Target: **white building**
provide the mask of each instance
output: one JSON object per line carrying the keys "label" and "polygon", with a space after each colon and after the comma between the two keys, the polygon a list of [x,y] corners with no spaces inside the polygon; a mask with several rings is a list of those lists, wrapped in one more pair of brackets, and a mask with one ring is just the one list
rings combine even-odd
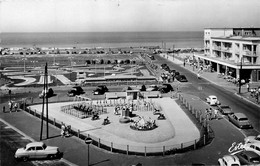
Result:
{"label": "white building", "polygon": [[219,73],[230,74],[235,78],[240,78],[240,70],[242,66],[241,75],[241,79],[249,80],[249,78],[251,82],[260,82],[260,28],[205,28],[204,31],[204,55],[195,55],[202,63],[207,64],[211,64],[214,70]]}

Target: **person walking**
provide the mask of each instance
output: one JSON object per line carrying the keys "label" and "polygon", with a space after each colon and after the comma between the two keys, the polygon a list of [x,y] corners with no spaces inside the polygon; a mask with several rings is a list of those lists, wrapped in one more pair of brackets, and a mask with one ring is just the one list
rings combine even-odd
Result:
{"label": "person walking", "polygon": [[247,91],[250,92],[250,86],[248,82],[247,87]]}
{"label": "person walking", "polygon": [[3,113],[5,113],[5,106],[3,106]]}
{"label": "person walking", "polygon": [[218,110],[216,109],[214,109],[214,118],[218,120]]}

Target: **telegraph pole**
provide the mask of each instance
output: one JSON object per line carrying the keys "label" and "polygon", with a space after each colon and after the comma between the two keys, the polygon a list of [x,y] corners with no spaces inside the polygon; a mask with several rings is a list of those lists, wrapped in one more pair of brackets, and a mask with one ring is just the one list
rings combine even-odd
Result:
{"label": "telegraph pole", "polygon": [[[48,120],[48,99],[47,95],[48,91],[48,79],[47,68],[47,64],[46,62],[44,77],[44,81],[43,96],[42,110],[41,119],[41,125],[40,140],[42,140],[43,127],[44,115],[44,106],[46,103],[46,137],[49,138]],[[46,101],[45,103],[45,99],[46,97]]]}

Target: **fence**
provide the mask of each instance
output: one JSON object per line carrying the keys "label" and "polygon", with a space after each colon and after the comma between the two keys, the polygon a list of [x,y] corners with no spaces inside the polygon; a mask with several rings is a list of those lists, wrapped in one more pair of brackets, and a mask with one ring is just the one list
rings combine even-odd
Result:
{"label": "fence", "polygon": [[[98,147],[101,148],[105,149],[112,152],[121,153],[128,155],[154,156],[161,156],[168,155],[185,152],[190,150],[194,150],[200,147],[204,146],[208,144],[213,140],[214,136],[214,134],[212,130],[207,122],[207,118],[204,117],[201,111],[194,109],[182,95],[177,93],[175,94],[178,99],[189,111],[198,121],[200,125],[200,129],[201,137],[198,139],[188,142],[184,142],[180,144],[172,145],[168,145],[157,147],[136,146],[123,144],[118,144],[114,142],[110,142],[99,138],[93,135],[88,134],[77,129],[72,127],[71,130],[71,134],[83,140],[84,140],[88,137],[89,137],[93,140],[93,144]],[[64,123],[54,118],[49,118],[49,123],[59,128],[61,128],[61,124]],[[29,106],[24,110],[31,114],[39,118],[42,118],[40,113],[35,110],[31,110]],[[44,120],[46,120],[46,117],[43,117]]]}

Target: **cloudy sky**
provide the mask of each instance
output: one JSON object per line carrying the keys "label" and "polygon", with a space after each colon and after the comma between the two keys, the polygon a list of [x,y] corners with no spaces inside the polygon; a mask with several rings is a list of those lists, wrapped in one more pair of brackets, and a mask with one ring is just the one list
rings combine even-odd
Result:
{"label": "cloudy sky", "polygon": [[114,31],[201,31],[207,27],[260,27],[260,0],[0,0],[0,31],[5,32],[96,32],[103,31],[107,32]]}

